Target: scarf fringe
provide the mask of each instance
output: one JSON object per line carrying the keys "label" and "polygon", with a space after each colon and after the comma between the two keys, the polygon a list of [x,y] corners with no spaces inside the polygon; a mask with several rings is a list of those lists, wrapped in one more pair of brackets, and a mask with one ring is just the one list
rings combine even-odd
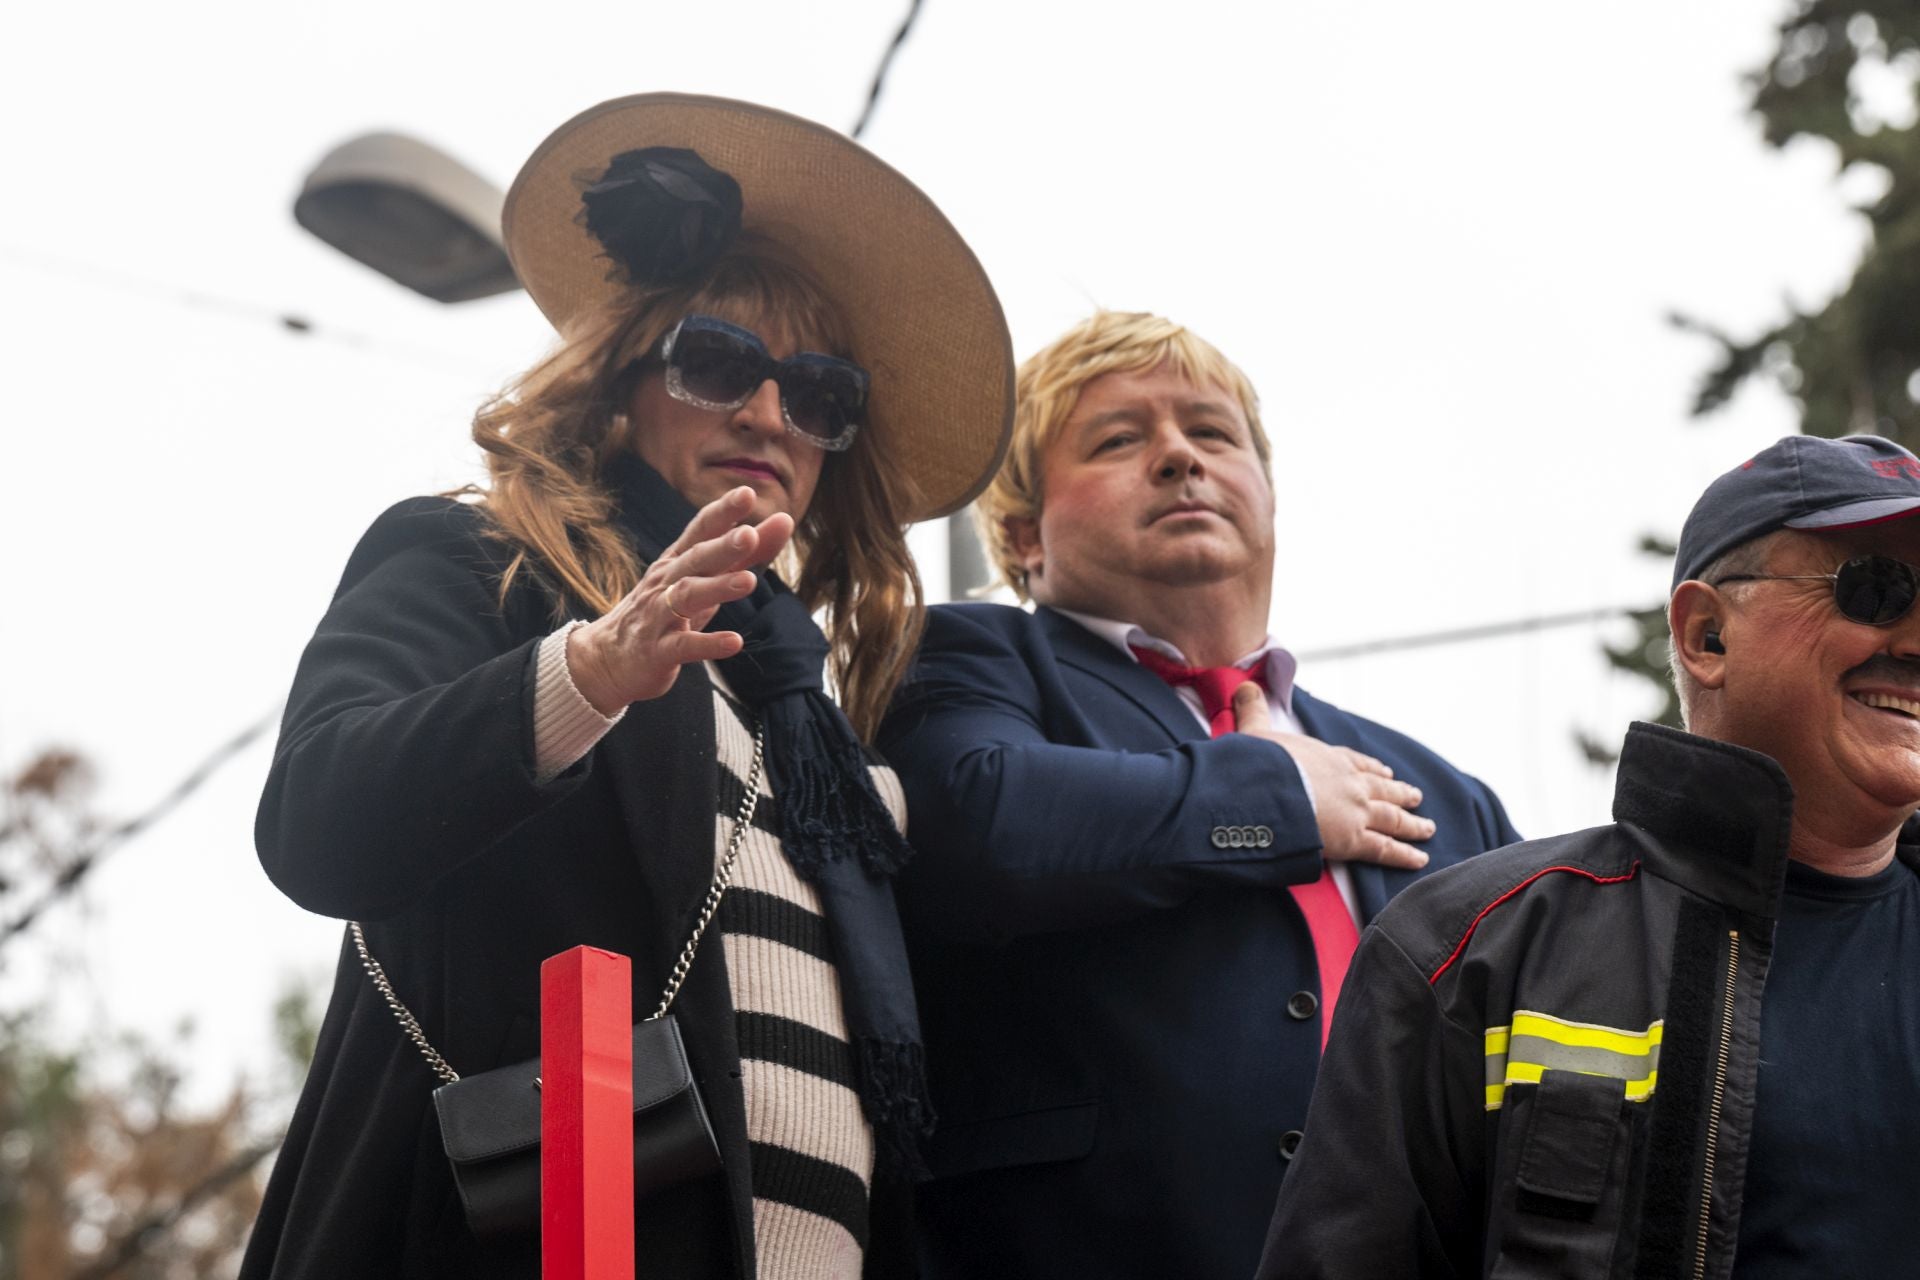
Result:
{"label": "scarf fringe", "polygon": [[929,1096],[922,1045],[862,1036],[856,1042],[859,1090],[865,1112],[874,1130],[877,1144],[891,1168],[909,1180],[920,1181],[929,1176],[921,1150],[921,1141],[933,1132],[936,1119]]}
{"label": "scarf fringe", "polygon": [[813,720],[802,720],[793,726],[782,756],[783,774],[775,799],[780,804],[784,850],[802,877],[813,881],[827,863],[853,855],[870,874],[882,878],[893,877],[911,858],[912,850],[872,785],[867,760],[855,738],[823,734]]}
{"label": "scarf fringe", "polygon": [[[750,598],[721,606],[714,626],[739,632],[746,642],[742,652],[717,664],[737,696],[763,718],[767,775],[780,816],[782,849],[800,876],[819,886],[841,978],[842,1001],[857,1057],[856,1087],[884,1163],[903,1177],[919,1177],[925,1168],[918,1145],[933,1123],[905,949],[888,879],[908,861],[912,851],[874,785],[867,756],[843,714],[825,694],[822,682],[831,647],[807,609],[769,569]],[[609,462],[605,476],[616,492],[619,520],[643,556],[657,559],[696,515],[692,505],[636,454],[623,453]]]}

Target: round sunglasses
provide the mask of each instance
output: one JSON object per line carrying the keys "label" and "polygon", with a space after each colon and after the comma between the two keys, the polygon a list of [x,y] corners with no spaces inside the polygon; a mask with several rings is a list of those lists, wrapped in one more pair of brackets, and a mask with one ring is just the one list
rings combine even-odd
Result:
{"label": "round sunglasses", "polygon": [[785,429],[811,444],[831,452],[848,449],[862,424],[870,383],[868,371],[849,361],[818,353],[802,352],[783,360],[774,360],[757,334],[711,316],[691,314],[681,319],[662,341],[659,354],[665,368],[665,388],[675,399],[701,408],[731,413],[746,404],[768,378],[777,383]]}
{"label": "round sunglasses", "polygon": [[1854,558],[1841,565],[1835,573],[1791,575],[1744,574],[1729,575],[1709,584],[1715,587],[1734,582],[1789,580],[1826,580],[1833,584],[1835,608],[1849,620],[1877,627],[1888,626],[1906,616],[1920,595],[1920,569],[1889,557],[1873,555]]}

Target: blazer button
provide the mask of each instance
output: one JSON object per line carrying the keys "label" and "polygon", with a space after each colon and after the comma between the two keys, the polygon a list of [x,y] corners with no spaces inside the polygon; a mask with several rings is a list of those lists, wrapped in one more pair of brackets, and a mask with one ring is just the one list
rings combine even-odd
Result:
{"label": "blazer button", "polygon": [[1216,849],[1228,849],[1230,838],[1228,828],[1217,825],[1210,833],[1211,842]]}
{"label": "blazer button", "polygon": [[1304,1021],[1312,1018],[1318,1010],[1318,999],[1314,993],[1306,990],[1300,990],[1292,994],[1287,1000],[1286,1009],[1289,1016],[1296,1020]]}
{"label": "blazer button", "polygon": [[1256,846],[1263,849],[1270,847],[1274,840],[1274,834],[1271,828],[1265,825],[1260,825],[1254,828]]}
{"label": "blazer button", "polygon": [[1291,1161],[1295,1156],[1304,1136],[1303,1132],[1298,1130],[1291,1130],[1284,1133],[1279,1140],[1278,1146],[1279,1154],[1284,1161]]}

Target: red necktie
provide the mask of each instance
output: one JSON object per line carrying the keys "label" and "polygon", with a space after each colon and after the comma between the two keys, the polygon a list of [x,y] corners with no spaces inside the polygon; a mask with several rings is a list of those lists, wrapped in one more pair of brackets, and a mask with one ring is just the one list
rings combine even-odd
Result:
{"label": "red necktie", "polygon": [[[1328,870],[1325,866],[1314,882],[1289,886],[1289,890],[1305,919],[1312,939],[1320,977],[1322,1044],[1324,1049],[1340,989],[1359,938],[1355,922]],[[1133,646],[1132,651],[1144,666],[1172,686],[1194,688],[1215,738],[1237,730],[1237,721],[1232,709],[1233,694],[1242,684],[1252,682],[1267,690],[1267,664],[1263,659],[1250,670],[1236,667],[1190,668],[1152,649]]]}

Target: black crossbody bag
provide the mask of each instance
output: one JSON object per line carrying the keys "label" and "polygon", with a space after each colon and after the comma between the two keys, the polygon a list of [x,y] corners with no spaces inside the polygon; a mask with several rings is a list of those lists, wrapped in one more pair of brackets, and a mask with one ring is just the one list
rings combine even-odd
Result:
{"label": "black crossbody bag", "polygon": [[[540,1060],[536,1058],[462,1078],[435,1049],[370,952],[359,922],[348,923],[363,966],[405,1032],[443,1083],[432,1094],[444,1145],[470,1229],[481,1237],[536,1230],[540,1220]],[[720,1155],[671,1008],[732,877],[743,839],[757,806],[764,759],[764,726],[757,726],[750,774],[725,854],[717,866],[703,908],[654,1012],[632,1028],[635,1200],[720,1169]]]}

